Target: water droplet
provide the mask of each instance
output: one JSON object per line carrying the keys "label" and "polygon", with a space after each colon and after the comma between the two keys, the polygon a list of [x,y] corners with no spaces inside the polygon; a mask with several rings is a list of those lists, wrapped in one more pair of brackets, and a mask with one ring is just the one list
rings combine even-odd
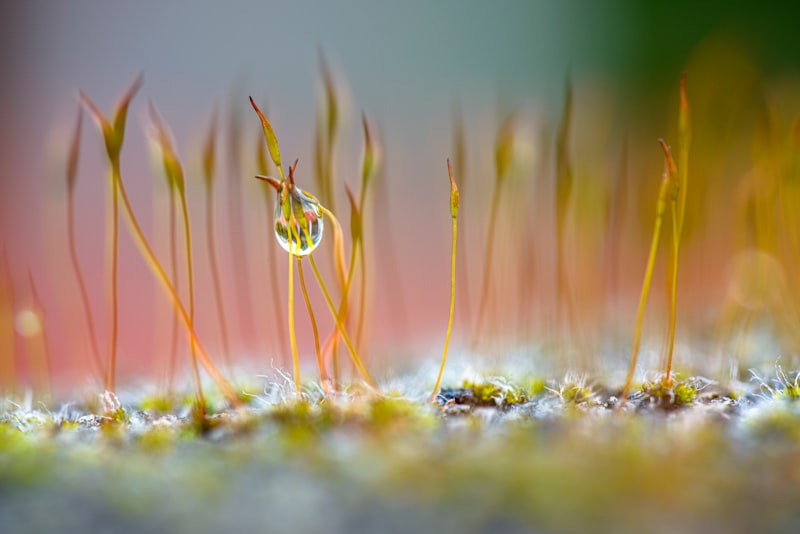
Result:
{"label": "water droplet", "polygon": [[[321,241],[323,233],[323,222],[318,200],[294,185],[289,191],[287,201],[290,205],[296,221],[295,227],[291,237],[292,245],[290,251],[290,228],[283,207],[280,202],[280,194],[276,200],[274,215],[274,225],[276,238],[283,249],[297,256],[304,256],[310,254]],[[307,222],[307,235],[302,226],[303,219]]]}

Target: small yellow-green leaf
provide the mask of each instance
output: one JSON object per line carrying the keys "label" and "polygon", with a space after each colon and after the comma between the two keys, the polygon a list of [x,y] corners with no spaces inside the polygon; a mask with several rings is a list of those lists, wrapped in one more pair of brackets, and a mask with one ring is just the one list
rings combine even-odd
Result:
{"label": "small yellow-green leaf", "polygon": [[166,177],[170,186],[176,188],[179,192],[184,192],[184,179],[182,167],[173,147],[171,140],[171,135],[166,125],[161,118],[151,101],[149,104],[149,111],[153,129],[152,133],[155,142],[160,150]]}
{"label": "small yellow-green leaf", "polygon": [[376,152],[371,137],[368,124],[365,116],[362,112],[362,123],[364,135],[364,153],[362,167],[362,182],[364,188],[372,175],[376,160]]}
{"label": "small yellow-green leaf", "polygon": [[448,171],[450,183],[450,207],[451,217],[455,219],[457,215],[459,207],[459,192],[455,180],[454,180],[452,168],[450,160],[448,158],[447,163]]}
{"label": "small yellow-green leaf", "polygon": [[255,103],[252,97],[248,97],[252,106],[258,115],[261,122],[270,156],[273,162],[277,168],[282,179],[283,179],[283,173],[282,169],[278,142],[273,129],[271,125]]}
{"label": "small yellow-green leaf", "polygon": [[143,74],[140,74],[131,84],[126,92],[122,96],[117,105],[113,116],[112,145],[118,155],[123,142],[128,109],[131,101],[143,84]]}

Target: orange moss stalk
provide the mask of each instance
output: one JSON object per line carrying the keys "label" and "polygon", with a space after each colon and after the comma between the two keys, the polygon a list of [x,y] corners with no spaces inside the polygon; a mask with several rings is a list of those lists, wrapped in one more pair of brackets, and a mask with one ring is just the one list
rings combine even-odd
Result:
{"label": "orange moss stalk", "polygon": [[[190,329],[194,330],[194,291],[192,257],[191,236],[187,204],[185,193],[185,181],[182,166],[172,144],[170,133],[151,102],[149,108],[150,117],[153,124],[155,141],[160,150],[165,174],[171,189],[177,192],[180,205],[184,229],[184,237],[186,248],[187,279],[188,283],[189,323]],[[205,401],[197,362],[196,345],[194,340],[190,340],[191,357],[190,361],[196,398],[196,408],[201,414],[205,407]]]}
{"label": "orange moss stalk", "polygon": [[82,129],[82,114],[79,108],[69,150],[66,171],[67,197],[67,223],[68,245],[70,260],[79,291],[88,333],[90,362],[100,380],[105,374],[98,347],[87,289],[79,263],[75,241],[74,206],[80,143],[80,137]]}
{"label": "orange moss stalk", "polygon": [[449,158],[447,162],[450,185],[450,210],[452,222],[451,257],[450,288],[450,297],[448,322],[440,369],[431,395],[429,401],[434,401],[438,392],[446,361],[447,352],[449,344],[452,326],[454,310],[455,286],[456,260],[457,215],[459,207],[459,192],[453,177],[452,167]]}
{"label": "orange moss stalk", "polygon": [[[362,363],[339,317],[317,267],[312,253],[318,242],[312,240],[309,227],[316,221],[319,215],[325,214],[334,223],[334,248],[339,250],[342,242],[340,226],[333,213],[320,204],[318,200],[295,185],[294,176],[297,161],[291,166],[288,177],[284,178],[277,139],[271,125],[261,112],[251,96],[250,101],[262,124],[268,151],[280,175],[280,179],[266,176],[255,177],[267,181],[278,192],[281,217],[280,222],[276,222],[276,236],[284,224],[288,226],[282,239],[286,239],[289,255],[290,333],[295,367],[295,385],[299,392],[299,368],[294,337],[292,299],[292,256],[308,256],[316,278],[337,328],[342,336],[350,354],[352,362],[366,383],[374,389],[374,384]],[[340,250],[334,257],[339,258],[343,255]],[[302,241],[298,232],[302,232],[305,242]],[[342,266],[337,267],[343,270]]]}
{"label": "orange moss stalk", "polygon": [[[456,115],[453,131],[453,148],[454,152],[453,165],[455,172],[459,175],[461,185],[460,189],[463,194],[465,190],[467,172],[466,144],[464,130],[463,119],[460,110]],[[469,290],[468,255],[464,250],[465,243],[462,243],[462,253],[457,259],[457,277],[462,281],[459,283],[460,289],[460,308],[463,312],[465,317],[471,317],[470,294]],[[462,217],[461,229],[462,237],[467,235],[466,218]]]}
{"label": "orange moss stalk", "polygon": [[118,326],[117,277],[118,249],[118,227],[120,168],[120,154],[124,136],[128,107],[133,97],[139,90],[143,82],[143,76],[140,74],[129,87],[118,102],[113,113],[113,121],[109,122],[89,99],[83,93],[79,93],[81,101],[97,124],[102,133],[108,158],[111,201],[106,223],[106,269],[109,279],[106,308],[109,321],[108,359],[104,381],[104,391],[113,392],[115,385]]}
{"label": "orange moss stalk", "polygon": [[[175,288],[161,266],[146,239],[132,209],[120,173],[112,173],[122,203],[124,219],[128,227],[129,232],[143,259],[170,300],[176,313],[181,319],[187,339],[196,349],[199,362],[214,381],[228,402],[236,407],[241,403],[236,392],[216,368],[197,338],[188,314],[183,306]],[[128,91],[112,122],[109,122],[89,99],[81,93],[82,102],[97,124],[106,144],[109,160],[117,162],[117,169],[124,131],[125,118],[130,100],[141,84],[141,75]]]}
{"label": "orange moss stalk", "polygon": [[[283,314],[280,301],[280,292],[278,280],[275,243],[268,239],[267,252],[268,274],[270,285],[270,292],[272,301],[274,317],[278,318]],[[261,133],[259,132],[258,142],[256,150],[258,172],[262,175],[269,174],[265,145],[261,138]],[[265,182],[264,186],[267,226],[271,227],[273,223],[272,219],[273,215],[273,207],[274,202],[272,198],[273,191],[269,184]],[[280,350],[282,360],[288,352],[287,341],[283,331],[279,330],[275,334],[278,339],[279,350]]]}

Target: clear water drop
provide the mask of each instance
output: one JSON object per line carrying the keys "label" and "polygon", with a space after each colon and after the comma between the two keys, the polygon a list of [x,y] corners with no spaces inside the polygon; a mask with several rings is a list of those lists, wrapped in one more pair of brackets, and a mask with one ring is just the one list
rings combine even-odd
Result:
{"label": "clear water drop", "polygon": [[[294,231],[291,236],[292,245],[290,247],[290,228],[282,206],[280,202],[281,195],[276,199],[274,215],[274,226],[276,239],[283,249],[297,256],[304,256],[310,254],[319,244],[323,235],[323,222],[318,201],[296,186],[291,188],[287,197],[287,202],[289,202],[296,221]],[[304,219],[307,223],[307,236],[301,224]]]}

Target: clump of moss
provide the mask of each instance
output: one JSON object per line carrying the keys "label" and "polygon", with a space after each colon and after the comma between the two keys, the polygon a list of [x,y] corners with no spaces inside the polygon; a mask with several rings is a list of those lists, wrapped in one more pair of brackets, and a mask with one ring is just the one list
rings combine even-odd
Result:
{"label": "clump of moss", "polygon": [[595,405],[600,403],[600,398],[593,384],[589,383],[584,376],[576,377],[569,374],[559,384],[552,380],[545,389],[550,394],[559,397],[563,404],[576,406],[583,405]]}
{"label": "clump of moss", "polygon": [[800,371],[795,371],[794,376],[787,375],[781,365],[776,365],[776,374],[775,378],[768,380],[762,378],[754,371],[750,370],[754,380],[760,382],[760,389],[765,393],[766,397],[777,400],[796,401],[800,398]]}
{"label": "clump of moss", "polygon": [[504,379],[495,377],[476,382],[465,380],[460,388],[442,388],[437,398],[444,403],[451,402],[457,404],[476,407],[486,406],[506,408],[510,406],[527,402],[529,395],[520,387],[510,383]]}
{"label": "clump of moss", "polygon": [[668,410],[677,409],[693,405],[700,388],[695,380],[689,379],[684,381],[673,381],[669,383],[664,380],[659,380],[643,384],[641,391],[642,396],[640,406],[659,408]]}

